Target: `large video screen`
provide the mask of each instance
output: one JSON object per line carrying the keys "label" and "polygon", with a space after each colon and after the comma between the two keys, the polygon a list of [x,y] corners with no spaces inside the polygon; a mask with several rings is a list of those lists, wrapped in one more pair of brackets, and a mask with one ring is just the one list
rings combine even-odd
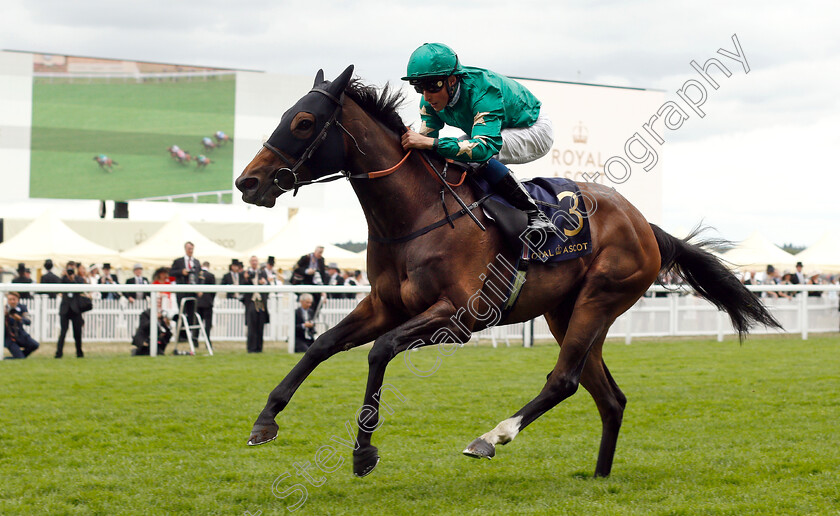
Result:
{"label": "large video screen", "polygon": [[[134,200],[231,189],[236,76],[234,71],[153,63],[34,54],[30,182],[30,198]],[[218,202],[217,195],[208,195],[199,200]],[[229,193],[222,200],[230,203]]]}

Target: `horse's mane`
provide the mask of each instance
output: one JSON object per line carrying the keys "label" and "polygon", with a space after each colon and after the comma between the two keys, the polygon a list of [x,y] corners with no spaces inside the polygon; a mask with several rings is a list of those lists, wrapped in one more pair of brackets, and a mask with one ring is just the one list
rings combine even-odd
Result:
{"label": "horse's mane", "polygon": [[350,81],[344,92],[357,103],[362,109],[370,114],[388,128],[400,135],[407,131],[404,123],[397,111],[406,100],[399,89],[394,89],[390,84],[386,84],[380,92],[376,87],[361,83],[357,77]]}

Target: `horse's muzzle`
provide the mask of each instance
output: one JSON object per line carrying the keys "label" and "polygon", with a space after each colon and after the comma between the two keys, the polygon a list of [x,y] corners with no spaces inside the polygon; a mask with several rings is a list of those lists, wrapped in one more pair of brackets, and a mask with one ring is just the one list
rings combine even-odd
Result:
{"label": "horse's muzzle", "polygon": [[275,204],[277,196],[282,192],[279,188],[275,187],[271,181],[264,181],[257,177],[250,175],[246,172],[241,175],[235,182],[236,188],[242,192],[242,198],[244,202],[260,206],[273,207]]}

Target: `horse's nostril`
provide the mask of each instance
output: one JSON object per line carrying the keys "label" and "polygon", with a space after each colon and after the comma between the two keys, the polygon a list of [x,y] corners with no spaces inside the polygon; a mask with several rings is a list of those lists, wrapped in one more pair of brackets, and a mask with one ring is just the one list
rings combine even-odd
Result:
{"label": "horse's nostril", "polygon": [[256,189],[259,185],[259,180],[252,177],[242,178],[236,181],[236,185],[239,190],[243,192]]}

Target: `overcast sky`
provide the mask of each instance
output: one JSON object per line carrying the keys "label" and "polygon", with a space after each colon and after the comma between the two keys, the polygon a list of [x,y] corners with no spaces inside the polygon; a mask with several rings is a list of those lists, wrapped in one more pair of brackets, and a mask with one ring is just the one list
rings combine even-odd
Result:
{"label": "overcast sky", "polygon": [[693,117],[678,131],[668,134],[664,157],[664,224],[667,228],[690,227],[702,219],[728,239],[739,240],[758,230],[777,243],[811,244],[840,221],[840,167],[836,150],[840,149],[840,2],[682,2],[670,1],[518,2],[487,0],[481,2],[265,1],[202,0],[198,1],[0,0],[0,49],[21,50],[259,70],[294,75],[311,75],[320,67],[333,76],[351,62],[366,81],[379,84],[400,78],[410,53],[424,41],[442,41],[455,48],[463,62],[515,76],[661,89],[671,101],[685,80],[696,76],[689,63],[692,59],[702,63],[720,48],[733,49],[731,36],[736,33],[751,69],[748,74],[737,68],[705,102],[706,118]]}

